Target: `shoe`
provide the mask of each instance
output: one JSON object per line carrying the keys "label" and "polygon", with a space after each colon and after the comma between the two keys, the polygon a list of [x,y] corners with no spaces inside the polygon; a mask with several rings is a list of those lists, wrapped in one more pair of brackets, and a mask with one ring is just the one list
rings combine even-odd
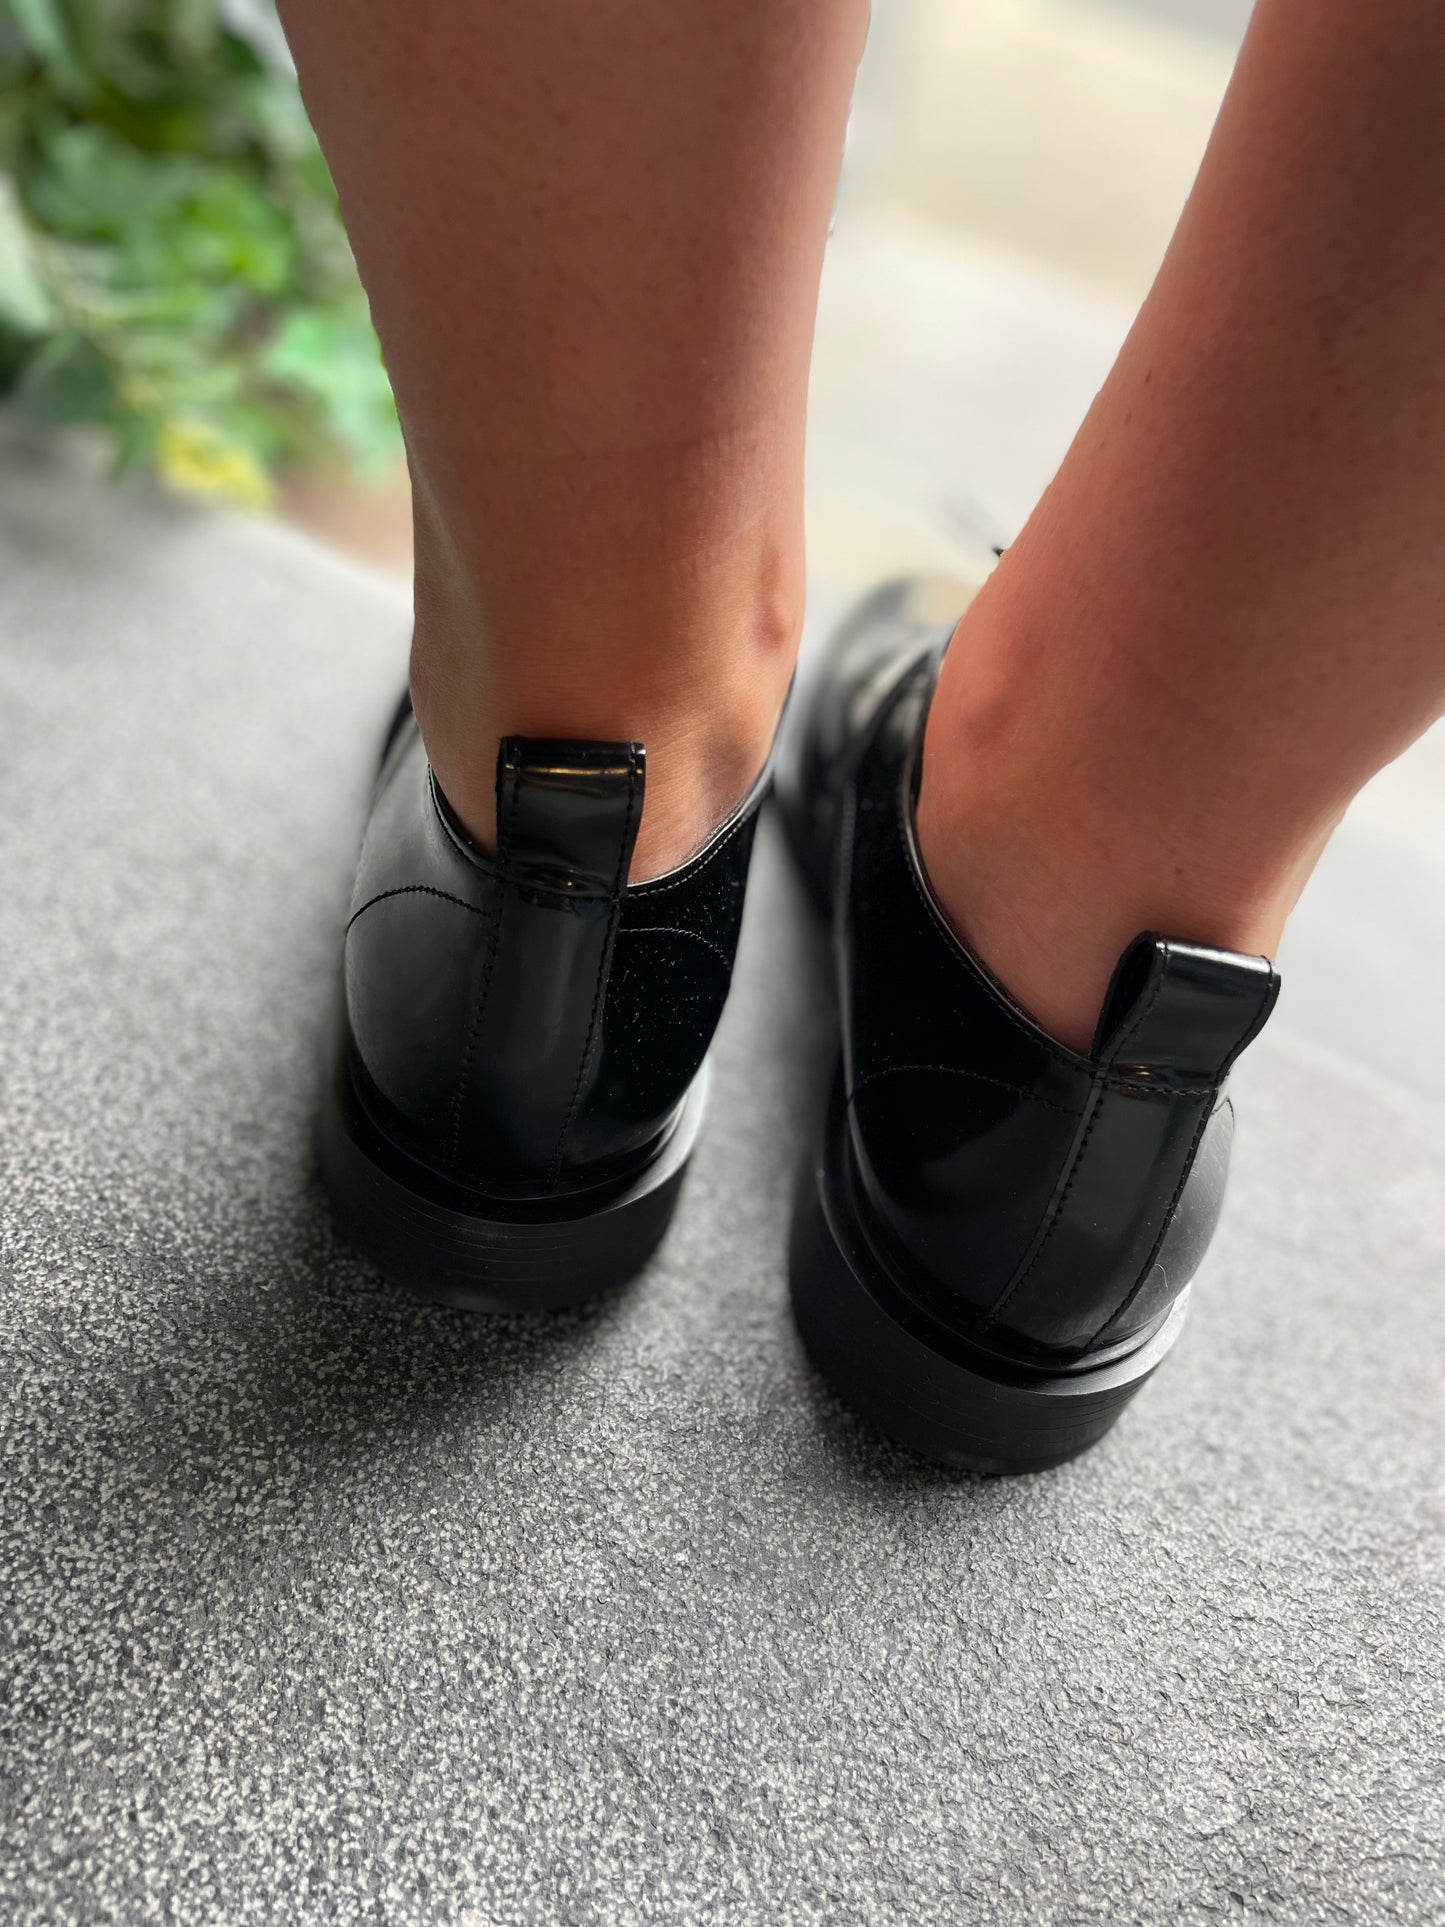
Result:
{"label": "shoe", "polygon": [[1039,1029],[953,932],[933,895],[918,849],[914,821],[924,723],[951,624],[933,625],[937,586],[893,583],[871,597],[840,627],[788,724],[775,786],[789,840],[817,901],[829,911],[839,990],[840,1064],[794,1217],[789,1268],[795,1317],[809,1355],[845,1401],[895,1440],[945,1465],[996,1474],[1046,1469],[1096,1442],[1178,1340],[1189,1287],[1220,1216],[1233,1126],[1226,1076],[1273,1009],[1279,980],[1268,960],[1145,934],[1127,947],[1108,992],[1089,1057],[1064,1048]]}
{"label": "shoe", "polygon": [[498,856],[488,856],[469,840],[435,780],[408,703],[391,729],[370,810],[346,937],[341,1022],[318,1130],[321,1173],[342,1231],[390,1279],[437,1301],[494,1312],[536,1311],[573,1303],[626,1279],[648,1259],[668,1228],[700,1126],[707,1089],[706,1054],[729,988],[763,780],[699,851],[677,870],[635,886],[625,881],[644,804],[645,758],[642,744],[506,738],[498,759]]}

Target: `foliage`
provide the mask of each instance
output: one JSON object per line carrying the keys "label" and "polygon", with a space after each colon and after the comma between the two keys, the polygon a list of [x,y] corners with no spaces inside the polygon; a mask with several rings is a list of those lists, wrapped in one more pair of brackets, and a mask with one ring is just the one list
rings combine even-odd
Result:
{"label": "foliage", "polygon": [[277,467],[339,457],[366,470],[382,466],[400,447],[394,408],[324,163],[311,133],[269,0],[0,0],[0,395],[39,423],[97,423],[110,435],[120,468],[152,468],[178,487],[255,504],[267,499]]}

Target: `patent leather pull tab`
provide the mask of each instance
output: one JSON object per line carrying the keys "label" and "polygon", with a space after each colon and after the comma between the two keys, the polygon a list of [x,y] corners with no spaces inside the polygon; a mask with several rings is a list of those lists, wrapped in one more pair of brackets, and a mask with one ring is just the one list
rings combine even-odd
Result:
{"label": "patent leather pull tab", "polygon": [[500,743],[497,774],[498,859],[507,881],[524,888],[585,898],[614,897],[625,885],[641,818],[645,780],[645,753],[642,744],[543,739],[509,736]]}
{"label": "patent leather pull tab", "polygon": [[[1054,1349],[1080,1351],[1159,1312],[1171,1299],[1169,1268],[1156,1262],[1231,1064],[1266,1021],[1278,993],[1278,978],[1268,960],[1176,941],[1151,933],[1138,937],[1122,957],[1100,1015],[1092,1089],[1052,1201],[1029,1250],[989,1318],[1008,1316],[1015,1329]],[[1220,1153],[1227,1156],[1228,1111]]]}
{"label": "patent leather pull tab", "polygon": [[452,1166],[488,1174],[501,1196],[506,1185],[534,1197],[566,1181],[570,1133],[596,1076],[599,1025],[610,972],[614,940],[642,809],[645,758],[641,744],[504,738],[498,759],[498,890],[489,946],[479,953],[453,1108]]}
{"label": "patent leather pull tab", "polygon": [[1167,1087],[1221,1083],[1235,1059],[1260,1030],[1275,1005],[1280,978],[1267,959],[1178,941],[1149,932],[1135,939],[1121,959],[1104,1004],[1092,1055],[1116,1075]]}

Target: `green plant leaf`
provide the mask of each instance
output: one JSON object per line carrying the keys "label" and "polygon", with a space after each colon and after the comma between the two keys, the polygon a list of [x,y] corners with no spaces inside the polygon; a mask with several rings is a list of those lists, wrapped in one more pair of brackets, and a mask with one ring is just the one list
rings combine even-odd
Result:
{"label": "green plant leaf", "polygon": [[314,308],[292,312],[262,359],[261,369],[272,381],[295,388],[318,404],[330,431],[364,469],[375,470],[395,457],[400,447],[400,436],[389,384],[376,339],[363,312],[337,314]]}
{"label": "green plant leaf", "polygon": [[113,238],[153,217],[157,209],[177,201],[190,180],[194,163],[182,158],[146,156],[105,126],[94,123],[65,124],[57,115],[39,119],[32,153],[19,184],[34,218],[58,234],[73,238]]}
{"label": "green plant leaf", "polygon": [[186,486],[257,497],[261,489],[250,469],[346,456],[374,468],[395,456],[400,431],[328,173],[306,118],[272,0],[0,0],[0,171],[14,186],[0,206],[0,391],[39,421],[93,421],[110,437],[120,465],[151,468]]}
{"label": "green plant leaf", "polygon": [[116,400],[112,371],[94,343],[81,336],[61,334],[50,339],[25,365],[15,392],[16,405],[29,420],[56,426],[107,418]]}
{"label": "green plant leaf", "polygon": [[289,284],[295,247],[289,223],[260,187],[237,170],[215,170],[197,179],[169,235],[178,266],[185,272],[207,280],[230,278],[261,295],[275,295]]}
{"label": "green plant leaf", "polygon": [[165,42],[170,61],[180,69],[213,53],[222,26],[215,0],[164,0],[162,11]]}
{"label": "green plant leaf", "polygon": [[47,290],[34,242],[20,208],[12,179],[0,174],[0,323],[23,336],[43,333],[54,320],[54,304]]}
{"label": "green plant leaf", "polygon": [[73,48],[62,9],[57,0],[9,0],[9,7],[25,47],[51,80],[70,95],[85,91],[87,79]]}
{"label": "green plant leaf", "polygon": [[228,31],[246,43],[261,62],[275,74],[289,76],[295,73],[289,50],[274,7],[269,0],[219,0],[219,13]]}

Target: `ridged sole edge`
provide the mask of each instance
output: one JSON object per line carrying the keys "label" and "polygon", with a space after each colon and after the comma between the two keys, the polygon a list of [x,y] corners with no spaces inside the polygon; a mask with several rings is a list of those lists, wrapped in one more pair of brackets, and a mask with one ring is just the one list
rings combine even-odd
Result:
{"label": "ridged sole edge", "polygon": [[706,1106],[708,1067],[705,1062],[689,1091],[677,1122],[659,1153],[632,1182],[589,1204],[586,1199],[560,1199],[554,1212],[498,1200],[472,1199],[418,1167],[377,1130],[355,1094],[345,1050],[338,1051],[317,1119],[316,1144],[321,1177],[338,1229],[358,1253],[393,1282],[425,1300],[492,1315],[543,1312],[570,1307],[628,1280],[650,1259],[670,1227]]}
{"label": "ridged sole edge", "polygon": [[1017,1369],[958,1343],[945,1350],[929,1340],[926,1318],[888,1281],[830,1176],[823,1140],[799,1183],[790,1244],[790,1285],[795,1324],[814,1367],[850,1408],[891,1440],[949,1469],[1004,1476],[1040,1471],[1065,1463],[1099,1441],[1173,1347],[1187,1316],[1185,1291],[1156,1331],[1134,1352],[1095,1368],[1056,1374]]}

